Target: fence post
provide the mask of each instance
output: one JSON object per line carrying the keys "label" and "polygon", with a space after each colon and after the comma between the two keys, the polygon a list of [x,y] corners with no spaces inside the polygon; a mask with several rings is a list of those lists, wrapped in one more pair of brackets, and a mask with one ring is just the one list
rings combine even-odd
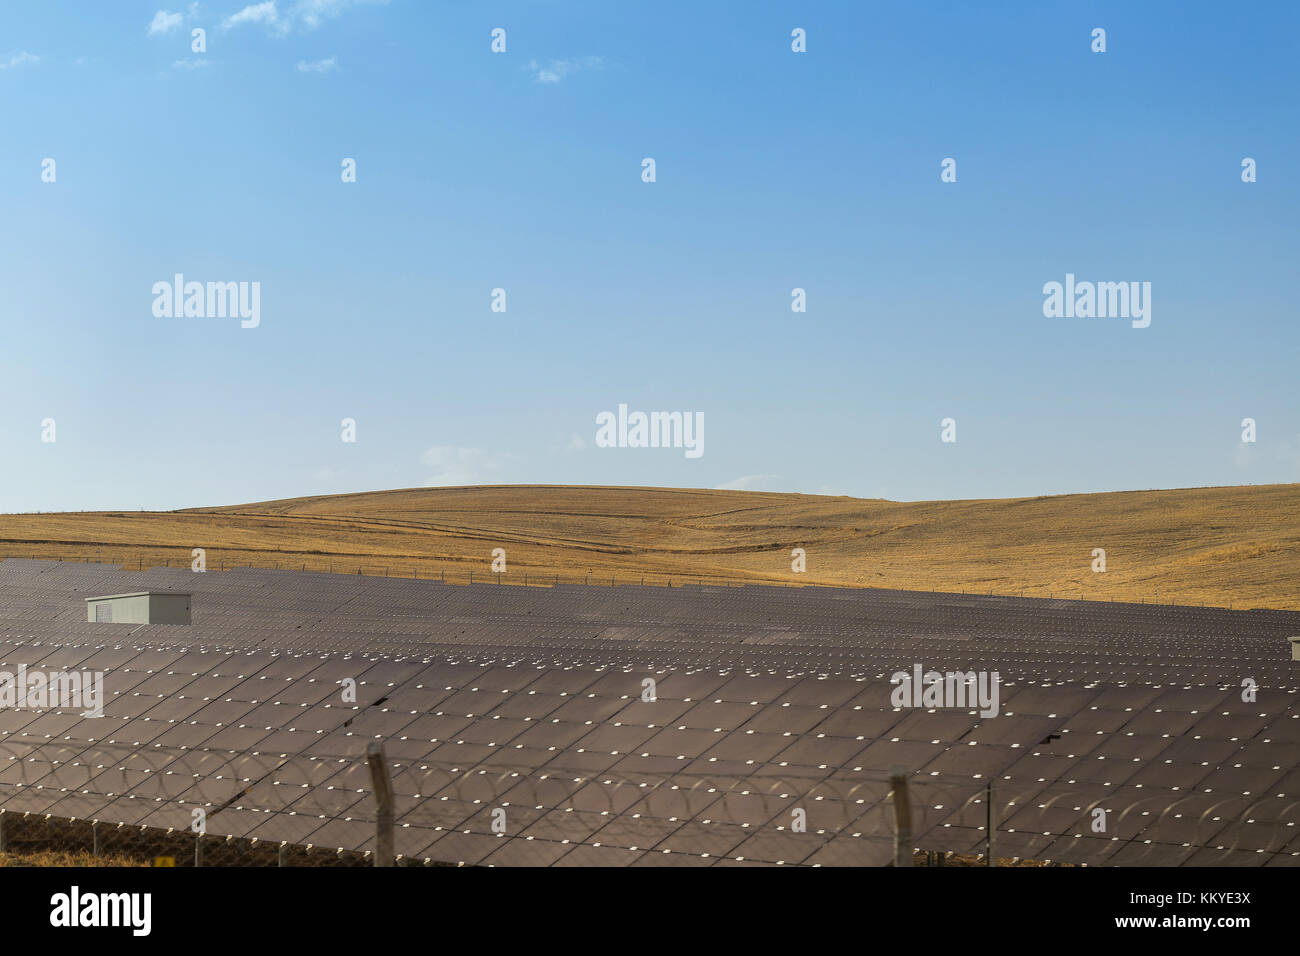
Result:
{"label": "fence post", "polygon": [[394,867],[394,815],[392,786],[382,743],[371,740],[367,745],[367,761],[377,804],[376,827],[376,838],[374,860],[374,867]]}
{"label": "fence post", "polygon": [[287,845],[287,841],[283,841],[279,844],[277,859],[277,867],[286,867]]}
{"label": "fence post", "polygon": [[203,833],[195,833],[195,849],[194,851],[195,867],[201,867],[203,864],[202,845]]}
{"label": "fence post", "polygon": [[894,867],[913,867],[911,810],[906,773],[902,767],[896,767],[891,771],[890,782],[895,821]]}
{"label": "fence post", "polygon": [[100,856],[102,847],[101,838],[100,823],[97,819],[92,822],[92,835],[93,845],[92,854],[95,858]]}
{"label": "fence post", "polygon": [[986,810],[987,859],[986,865],[990,867],[995,866],[995,841],[994,837],[997,820],[994,808],[994,799],[993,782],[991,778],[987,785],[986,801],[987,805]]}
{"label": "fence post", "polygon": [[7,852],[7,838],[5,830],[5,821],[6,811],[0,808],[0,853]]}

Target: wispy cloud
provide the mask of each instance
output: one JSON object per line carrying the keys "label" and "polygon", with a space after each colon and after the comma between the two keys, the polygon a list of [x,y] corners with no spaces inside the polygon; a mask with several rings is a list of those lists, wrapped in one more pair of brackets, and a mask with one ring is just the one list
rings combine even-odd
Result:
{"label": "wispy cloud", "polygon": [[225,19],[222,25],[226,30],[246,24],[261,24],[275,35],[285,35],[296,28],[312,30],[352,9],[363,6],[387,4],[388,0],[293,0],[281,8],[276,0],[263,0],[263,2],[248,5]]}
{"label": "wispy cloud", "polygon": [[222,27],[227,30],[246,24],[264,24],[276,32],[288,32],[289,24],[280,15],[275,0],[265,0],[265,2],[249,5],[229,16],[223,22]]}
{"label": "wispy cloud", "polygon": [[6,69],[38,63],[41,58],[25,51],[10,54],[6,57],[0,57],[0,69]]}
{"label": "wispy cloud", "polygon": [[755,474],[740,477],[716,486],[717,490],[777,490],[772,486],[781,480],[781,476],[772,474]]}
{"label": "wispy cloud", "polygon": [[310,29],[314,29],[326,20],[334,18],[355,7],[366,5],[386,4],[388,0],[297,0],[294,6],[293,13],[294,18]]}
{"label": "wispy cloud", "polygon": [[172,69],[194,70],[208,67],[210,61],[200,58],[193,59],[175,60],[172,64]]}
{"label": "wispy cloud", "polygon": [[306,73],[324,73],[337,71],[339,68],[336,55],[331,57],[315,61],[299,61],[297,65],[298,71]]}
{"label": "wispy cloud", "polygon": [[434,446],[422,454],[422,462],[433,470],[433,474],[424,482],[425,486],[455,486],[498,482],[508,457],[479,449],[454,446]]}
{"label": "wispy cloud", "polygon": [[526,68],[532,75],[535,82],[543,84],[557,84],[567,76],[583,71],[600,70],[603,66],[603,58],[598,55],[571,59],[554,59],[542,65],[537,60],[530,60]]}
{"label": "wispy cloud", "polygon": [[1253,472],[1262,467],[1273,471],[1274,466],[1280,466],[1280,474],[1286,474],[1289,470],[1295,477],[1300,478],[1300,433],[1293,437],[1284,436],[1280,439],[1265,441],[1261,439],[1258,443],[1236,442],[1232,457],[1234,466],[1240,470]]}
{"label": "wispy cloud", "polygon": [[169,33],[180,26],[183,20],[183,15],[178,12],[171,12],[164,10],[159,10],[155,14],[148,28],[148,35],[157,35]]}

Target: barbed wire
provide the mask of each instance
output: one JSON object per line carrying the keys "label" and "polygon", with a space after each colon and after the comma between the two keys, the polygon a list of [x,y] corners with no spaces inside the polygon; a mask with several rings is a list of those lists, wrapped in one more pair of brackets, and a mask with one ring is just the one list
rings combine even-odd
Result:
{"label": "barbed wire", "polygon": [[[399,856],[431,862],[492,862],[481,841],[513,842],[510,861],[545,866],[577,846],[669,852],[713,860],[741,855],[753,862],[815,862],[819,849],[839,864],[875,865],[892,858],[895,793],[888,774],[755,774],[746,777],[680,772],[660,775],[396,760],[392,765]],[[21,841],[53,848],[85,845],[88,826],[97,830],[100,850],[113,848],[114,833],[138,849],[142,840],[197,839],[191,828],[197,814],[212,852],[204,864],[290,865],[279,858],[286,852],[362,861],[374,832],[376,809],[363,759],[131,748],[127,745],[96,744],[57,762],[35,746],[0,744],[0,801],[7,820],[38,818],[65,821]],[[993,853],[1000,858],[1091,864],[1159,865],[1286,862],[1300,859],[1300,798],[1157,793],[1135,798],[1083,788],[993,782]],[[912,777],[907,778],[915,850],[988,854],[989,782]],[[111,818],[118,800],[139,808],[144,827]],[[350,843],[322,839],[333,825],[348,829]],[[751,837],[778,834],[780,839],[739,852]],[[81,801],[83,814],[57,814],[59,803]],[[23,813],[25,802],[45,809]],[[439,849],[448,834],[458,838]]]}

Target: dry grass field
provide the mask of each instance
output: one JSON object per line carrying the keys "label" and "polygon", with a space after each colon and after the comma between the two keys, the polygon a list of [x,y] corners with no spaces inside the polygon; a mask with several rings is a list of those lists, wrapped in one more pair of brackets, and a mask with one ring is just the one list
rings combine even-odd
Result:
{"label": "dry grass field", "polygon": [[142,867],[150,865],[143,861],[129,857],[116,855],[96,856],[87,851],[58,851],[44,850],[39,852],[26,853],[0,852],[0,868],[19,867]]}
{"label": "dry grass field", "polygon": [[[1012,499],[910,502],[741,491],[602,487],[506,486],[410,489],[295,499],[180,511],[0,515],[0,555],[107,561],[133,568],[154,565],[189,566],[191,548],[206,548],[209,571],[241,565],[428,577],[444,576],[449,583],[488,579],[493,548],[506,549],[509,583],[547,584],[553,580],[661,584],[692,580],[859,586],[1225,606],[1300,609],[1300,484],[1127,492]],[[793,548],[806,549],[807,573],[791,572]],[[1093,548],[1106,549],[1107,572],[1092,572]]]}

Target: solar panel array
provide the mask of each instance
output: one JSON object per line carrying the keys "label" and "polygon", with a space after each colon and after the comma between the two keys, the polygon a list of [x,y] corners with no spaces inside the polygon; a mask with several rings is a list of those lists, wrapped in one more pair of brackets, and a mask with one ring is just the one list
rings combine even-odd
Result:
{"label": "solar panel array", "polygon": [[[185,829],[203,808],[209,833],[355,850],[371,845],[375,804],[363,758],[367,741],[384,740],[398,798],[397,851],[408,857],[454,863],[503,865],[882,864],[893,858],[889,771],[900,766],[911,776],[918,848],[972,852],[983,847],[989,784],[993,787],[998,855],[1090,863],[1293,865],[1300,861],[1300,718],[1294,706],[1299,682],[1286,637],[1300,631],[1300,614],[828,588],[449,586],[436,582],[265,570],[125,572],[108,566],[8,559],[0,563],[0,669],[105,671],[105,716],[85,718],[73,709],[0,709],[0,806],[3,810]],[[928,671],[997,671],[1002,679],[1000,713],[988,718],[969,708],[895,708],[889,675],[919,663]],[[153,589],[193,592],[192,626],[86,623],[84,597]]]}

